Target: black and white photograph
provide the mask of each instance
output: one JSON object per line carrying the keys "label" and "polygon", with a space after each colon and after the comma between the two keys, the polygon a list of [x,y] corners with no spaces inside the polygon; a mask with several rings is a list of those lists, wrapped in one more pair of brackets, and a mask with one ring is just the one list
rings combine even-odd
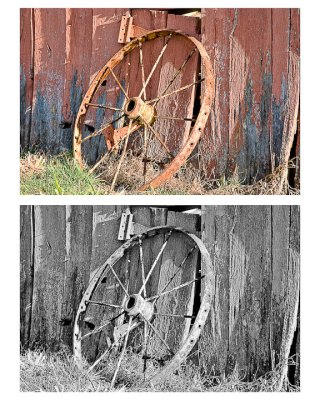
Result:
{"label": "black and white photograph", "polygon": [[299,311],[300,275],[300,206],[113,206],[51,206],[21,206],[20,287],[21,391],[120,391],[223,392],[300,391],[300,334]]}
{"label": "black and white photograph", "polygon": [[267,400],[292,397],[307,400],[318,398],[319,364],[319,231],[320,221],[318,185],[320,64],[318,46],[319,7],[316,2],[296,0],[216,0],[212,1],[176,0],[121,0],[115,3],[98,0],[73,2],[16,0],[2,6],[1,34],[2,54],[1,71],[2,85],[1,220],[1,396],[6,399],[61,398],[76,400],[108,395],[108,400],[149,400],[151,396],[172,400],[237,399],[260,396]]}

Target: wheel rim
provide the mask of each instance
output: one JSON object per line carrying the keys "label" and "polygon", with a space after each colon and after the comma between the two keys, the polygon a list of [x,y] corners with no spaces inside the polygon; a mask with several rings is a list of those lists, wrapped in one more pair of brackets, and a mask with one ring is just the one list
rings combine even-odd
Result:
{"label": "wheel rim", "polygon": [[[98,73],[92,82],[80,106],[75,124],[73,144],[74,157],[81,166],[92,163],[93,151],[102,152],[89,168],[92,172],[108,164],[113,166],[114,173],[111,185],[111,192],[116,188],[117,181],[127,150],[130,149],[131,154],[139,154],[141,163],[135,189],[142,191],[160,186],[174,174],[184,164],[195,148],[201,136],[208,118],[213,98],[214,77],[210,59],[201,43],[195,38],[170,30],[157,30],[133,40],[112,57]],[[131,88],[127,87],[125,77],[132,63],[138,64],[137,77]],[[199,111],[192,110],[196,91],[200,83],[203,87]],[[181,60],[168,62],[176,47],[174,40],[180,40]],[[165,75],[159,66],[164,60],[167,56],[163,70],[171,65],[178,64],[176,69]],[[182,75],[191,63],[192,67],[187,73],[191,81],[183,82]],[[201,61],[201,78],[198,77],[197,60]],[[151,45],[158,50],[151,58],[150,53]],[[151,65],[146,66],[146,53],[151,60]],[[160,72],[163,79],[159,82]]]}
{"label": "wheel rim", "polygon": [[[75,359],[79,366],[83,365],[84,360],[89,361],[89,369],[103,368],[105,362],[114,362],[114,372],[111,378],[111,388],[115,384],[121,364],[129,347],[135,356],[140,374],[145,380],[156,383],[177,367],[190,353],[201,333],[209,312],[213,291],[213,269],[209,254],[201,240],[196,236],[182,229],[173,227],[156,227],[130,239],[115,252],[102,266],[95,270],[78,308],[74,327],[73,344]],[[193,302],[195,290],[201,290],[201,303],[195,310]],[[125,266],[129,266],[134,278],[128,275]],[[179,255],[174,253],[179,242]],[[159,364],[156,373],[153,368],[155,363]],[[197,263],[201,259],[201,273]],[[155,250],[157,255],[149,257]],[[107,293],[111,287],[113,293]],[[166,262],[162,261],[165,254]]]}

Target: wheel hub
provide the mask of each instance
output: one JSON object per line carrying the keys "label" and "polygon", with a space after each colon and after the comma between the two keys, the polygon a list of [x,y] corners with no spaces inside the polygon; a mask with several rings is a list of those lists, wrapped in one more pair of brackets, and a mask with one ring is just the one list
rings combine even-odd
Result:
{"label": "wheel hub", "polygon": [[127,115],[129,119],[139,119],[139,121],[142,125],[147,124],[152,125],[155,120],[156,116],[156,112],[155,108],[151,105],[145,103],[141,98],[137,97],[133,97],[129,99],[128,100],[126,104],[125,103],[124,111],[126,115]]}
{"label": "wheel hub", "polygon": [[125,304],[124,308],[128,315],[132,316],[136,316],[141,315],[148,321],[150,321],[153,315],[154,311],[153,303],[146,301],[141,295],[137,294],[132,294],[134,295],[130,295]]}

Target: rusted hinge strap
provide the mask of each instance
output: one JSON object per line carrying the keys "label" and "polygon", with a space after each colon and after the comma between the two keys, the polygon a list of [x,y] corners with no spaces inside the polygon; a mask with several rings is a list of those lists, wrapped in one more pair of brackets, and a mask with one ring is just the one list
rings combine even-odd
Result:
{"label": "rusted hinge strap", "polygon": [[130,237],[134,235],[144,233],[147,229],[151,228],[142,225],[133,221],[133,214],[131,214],[129,209],[126,210],[126,211],[122,213],[121,217],[119,230],[118,235],[118,240],[124,241],[130,239]]}
{"label": "rusted hinge strap", "polygon": [[133,17],[129,16],[122,16],[120,26],[119,34],[118,39],[118,43],[126,43],[130,42],[131,39],[141,36],[147,33],[149,31],[148,30],[133,24]]}

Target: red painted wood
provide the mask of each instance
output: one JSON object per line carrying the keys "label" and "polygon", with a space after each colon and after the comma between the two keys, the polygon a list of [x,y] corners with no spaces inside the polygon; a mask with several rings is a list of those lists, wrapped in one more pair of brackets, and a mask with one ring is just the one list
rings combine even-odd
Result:
{"label": "red painted wood", "polygon": [[[91,83],[97,73],[106,63],[123,45],[117,43],[121,18],[126,13],[127,9],[117,8],[102,8],[100,9],[92,9],[93,14],[92,29],[91,59],[89,77]],[[116,103],[120,103],[123,96],[117,85],[110,75],[107,80],[107,85],[100,88],[97,92],[92,100],[93,103],[98,103],[107,104],[115,106]],[[93,162],[102,154],[106,151],[105,141],[102,135],[90,140],[84,146],[87,162]],[[95,129],[99,129],[103,123],[110,122],[113,118],[113,112],[104,112],[100,109],[92,109],[87,114],[87,120]],[[115,72],[123,83],[125,76],[125,70],[119,71],[116,67]]]}
{"label": "red painted wood", "polygon": [[33,99],[32,122],[30,141],[31,146],[35,146],[54,153],[62,152],[63,148],[62,144],[64,140],[64,133],[60,126],[62,119],[62,104],[65,76],[65,71],[66,15],[66,9],[34,9],[35,30],[34,71],[34,86]]}
{"label": "red painted wood", "polygon": [[[165,29],[167,21],[167,11],[162,11],[144,10],[132,9],[131,14],[133,18],[133,24],[143,27],[149,31],[157,29]],[[135,49],[128,57],[129,68],[127,77],[128,81],[129,96],[138,96],[142,88],[142,72],[140,61],[139,49]],[[164,38],[159,38],[152,41],[144,43],[142,47],[145,80],[147,79],[154,64],[164,45]],[[157,97],[161,70],[163,58],[159,63],[150,80],[146,88],[146,98],[149,99]],[[141,129],[131,139],[129,145],[137,149],[141,147],[141,140],[137,139],[143,134]],[[150,149],[148,153],[149,157],[155,154],[154,150],[155,148],[159,149],[157,141],[150,135]]]}
{"label": "red painted wood", "polygon": [[[174,37],[170,42],[163,58],[162,67],[159,83],[158,93],[161,93],[175,73],[180,67],[194,48],[193,44],[189,41],[180,37]],[[169,97],[159,102],[157,111],[159,115],[178,117],[192,118],[196,95],[196,86],[193,87]],[[177,153],[187,139],[190,132],[191,122],[161,120],[157,123],[159,132],[165,137],[169,148],[173,153]],[[200,70],[199,65],[199,55],[198,50],[191,58],[186,66],[180,73],[171,87],[170,91],[178,89],[191,83],[197,79]],[[198,32],[198,18],[185,17],[168,14],[167,23],[167,28],[180,31],[196,36]]]}
{"label": "red painted wood", "polygon": [[[202,40],[208,51],[215,66],[217,79],[216,93],[211,124],[206,129],[200,148],[202,159],[202,167],[206,172],[218,178],[236,173],[245,182],[250,183],[270,173],[279,162],[286,115],[289,80],[289,48],[294,48],[297,55],[299,50],[298,10],[268,9],[255,9],[223,10],[205,9],[202,21]],[[224,12],[228,16],[221,17]]]}
{"label": "red painted wood", "polygon": [[65,73],[65,78],[63,96],[62,114],[63,118],[65,136],[68,141],[64,144],[71,149],[74,123],[81,101],[89,85],[89,81],[92,47],[92,16],[93,12],[91,8],[85,9],[71,8],[66,10],[66,50]]}
{"label": "red painted wood", "polygon": [[[235,174],[248,184],[270,173],[283,159],[282,154],[287,154],[292,140],[287,126],[294,127],[287,110],[293,110],[295,106],[289,98],[290,93],[298,93],[300,18],[299,9],[202,9],[201,30],[202,41],[212,60],[216,74],[215,98],[210,118],[199,146],[200,168],[213,178],[229,177]],[[127,13],[128,9],[35,9],[33,14],[29,9],[21,9],[21,143],[23,148],[38,147],[45,151],[60,152],[71,148],[72,127],[80,100],[94,75],[121,46],[117,41],[121,17]],[[158,28],[172,28],[195,34],[199,26],[199,19],[169,14],[165,11],[156,11],[133,9],[131,13],[135,24],[150,30]],[[184,46],[171,42],[147,90],[147,97],[154,96],[184,55]],[[115,71],[124,86],[128,86],[130,95],[134,95],[141,86],[141,72],[137,50]],[[100,89],[93,100],[121,106],[125,97],[110,76],[107,85]],[[144,45],[144,62],[147,76],[163,45],[163,39]],[[88,116],[89,124],[97,128],[115,117],[114,112],[94,109]],[[92,141],[88,141],[87,151],[89,160],[93,161],[105,151],[104,139],[99,137]],[[184,108],[176,111],[177,100],[173,98],[165,112],[191,112],[191,100],[195,94],[186,92],[182,95]],[[173,124],[167,122],[159,125],[159,130],[170,132],[169,146],[176,149],[181,139]],[[184,83],[191,75],[191,67],[181,76]],[[32,43],[31,21],[34,27],[34,42]],[[169,64],[169,56],[174,58],[173,65]],[[30,121],[30,107],[32,105],[32,120]],[[296,147],[294,154],[298,155],[299,146]]]}
{"label": "red painted wood", "polygon": [[230,65],[229,34],[232,30],[234,15],[234,10],[230,9],[202,9],[202,16],[201,30],[202,36],[202,43],[206,49],[211,59],[216,76],[215,98],[212,108],[212,112],[210,116],[199,146],[200,160],[200,166],[208,175],[212,174],[213,177],[218,177],[224,174],[227,168],[228,146],[229,102],[229,77],[228,73]]}

